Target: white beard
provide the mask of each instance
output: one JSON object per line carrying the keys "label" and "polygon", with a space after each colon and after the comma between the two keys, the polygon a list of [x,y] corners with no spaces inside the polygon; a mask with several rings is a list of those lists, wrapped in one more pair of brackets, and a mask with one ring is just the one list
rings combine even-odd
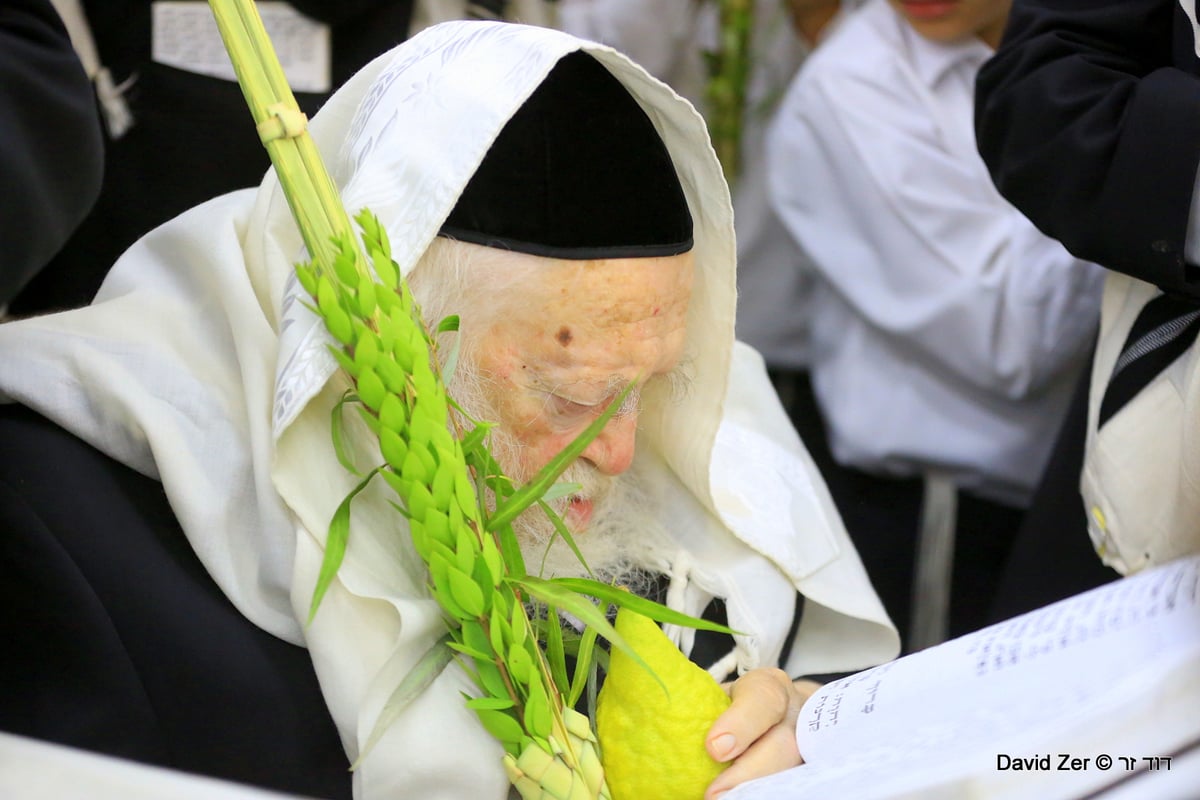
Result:
{"label": "white beard", "polygon": [[[582,460],[577,460],[562,473],[559,482],[580,484],[581,488],[574,496],[593,501],[593,511],[586,530],[570,531],[588,566],[583,565],[536,503],[513,521],[513,526],[530,574],[546,577],[594,577],[602,581],[622,585],[641,594],[664,567],[666,536],[653,514],[654,501],[645,488],[647,482],[638,479],[638,463],[619,476],[606,476]],[[480,420],[495,419],[485,385],[464,360],[459,364],[449,388],[451,396],[473,417]],[[522,445],[508,432],[494,428],[487,443],[497,463],[518,486],[533,476],[519,467]],[[565,515],[571,498],[563,497],[548,504],[561,516]]]}

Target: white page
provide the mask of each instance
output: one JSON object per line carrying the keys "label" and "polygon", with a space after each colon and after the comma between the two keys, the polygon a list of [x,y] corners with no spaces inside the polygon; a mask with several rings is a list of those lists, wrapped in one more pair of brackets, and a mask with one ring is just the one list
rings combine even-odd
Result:
{"label": "white page", "polygon": [[827,685],[805,705],[798,722],[797,737],[801,752],[812,764],[839,753],[873,746],[912,756],[931,746],[970,747],[978,741],[1044,721],[1048,716],[1066,713],[1153,659],[1200,645],[1200,557],[1192,557],[1133,576]]}
{"label": "white page", "polygon": [[[987,770],[996,775],[996,758],[1005,743],[1029,742],[1033,730],[1087,730],[1086,721],[1115,713],[1169,670],[1200,665],[1200,557],[1192,557],[1110,584],[1014,619],[827,685],[805,705],[797,725],[797,742],[809,765],[794,769],[789,791],[845,777],[862,781],[875,772],[875,790],[887,783],[887,796],[903,796],[906,787],[925,787],[918,796],[939,797],[930,787],[943,786],[951,798],[963,788],[955,781]],[[799,796],[749,793],[744,797]]]}
{"label": "white page", "polygon": [[[219,32],[215,17],[208,4],[181,0],[156,0],[152,5],[152,59],[156,62],[187,71],[231,81],[236,80],[234,69]],[[292,90],[303,92],[328,92],[331,87],[331,34],[328,26],[307,17],[280,0],[269,0],[255,4]]]}
{"label": "white page", "polygon": [[[1110,686],[1068,717],[1045,719],[1043,723],[977,747],[926,751],[916,756],[888,759],[869,749],[815,765],[807,764],[739,786],[722,800],[961,800],[1080,800],[1101,795],[1126,800],[1195,800],[1200,763],[1200,650],[1193,650],[1191,656],[1168,662],[1146,662],[1141,670]],[[1023,757],[1049,756],[1049,770],[1003,771],[996,769],[997,753]],[[1090,760],[1085,769],[1073,771],[1059,769],[1063,755]],[[1152,769],[1146,756],[1172,757],[1170,764]],[[1103,767],[1096,766],[1100,755],[1109,758]],[[1121,757],[1136,761],[1131,771]]]}

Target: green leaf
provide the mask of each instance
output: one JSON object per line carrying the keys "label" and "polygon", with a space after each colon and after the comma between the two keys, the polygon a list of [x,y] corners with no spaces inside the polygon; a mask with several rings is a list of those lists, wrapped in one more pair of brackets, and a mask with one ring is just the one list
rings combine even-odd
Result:
{"label": "green leaf", "polygon": [[440,511],[431,508],[427,510],[424,519],[424,523],[429,536],[434,540],[449,547],[451,539],[449,522],[447,516]]}
{"label": "green leaf", "polygon": [[532,735],[539,738],[546,738],[551,734],[553,723],[553,717],[545,690],[536,680],[529,687],[529,695],[524,706],[524,716],[525,728]]}
{"label": "green leaf", "polygon": [[468,453],[481,444],[483,440],[488,434],[495,424],[490,422],[478,422],[475,427],[464,436],[461,441],[461,445],[464,453]]}
{"label": "green leaf", "polygon": [[529,685],[534,668],[532,658],[523,646],[512,646],[509,650],[505,663],[512,678],[524,685]]}
{"label": "green leaf", "polygon": [[386,388],[373,368],[367,367],[360,364],[359,374],[356,383],[359,395],[363,402],[372,410],[378,412],[387,393]]}
{"label": "green leaf", "polygon": [[315,296],[317,289],[317,279],[314,264],[311,262],[307,263],[297,263],[295,266],[297,277],[301,285],[310,296]]}
{"label": "green leaf", "polygon": [[510,626],[512,640],[515,645],[519,646],[524,643],[528,629],[528,618],[524,606],[519,603],[514,603],[511,613]]}
{"label": "green leaf", "polygon": [[519,722],[504,712],[490,709],[474,709],[477,715],[484,726],[494,737],[504,744],[518,745],[526,735]]}
{"label": "green leaf", "polygon": [[456,557],[456,566],[463,572],[469,575],[473,575],[475,565],[481,560],[478,556],[478,543],[472,531],[467,526],[459,526],[455,532],[455,541],[454,550]]}
{"label": "green leaf", "polygon": [[[538,500],[538,504],[552,524],[556,531],[557,535],[563,539],[589,575],[593,574],[582,553],[576,544],[573,536],[559,515],[548,505],[543,500]],[[552,541],[547,545],[546,554],[548,555]]]}
{"label": "green leaf", "polygon": [[634,380],[612,401],[601,415],[546,465],[526,484],[509,497],[503,505],[498,505],[496,512],[488,519],[487,530],[492,531],[510,522],[545,494],[561,474],[587,447],[601,432],[611,418],[622,405],[636,384]]}
{"label": "green leaf", "polygon": [[[400,435],[392,428],[380,426],[377,435],[380,451],[385,460],[394,471],[402,468],[408,452],[407,446]],[[392,399],[395,395],[388,395],[388,399]]]}
{"label": "green leaf", "polygon": [[503,653],[507,651],[507,642],[511,640],[511,633],[505,630],[508,624],[504,617],[496,612],[489,615],[489,636],[492,650],[498,653]]}
{"label": "green leaf", "polygon": [[645,669],[667,690],[661,680],[629,644],[620,636],[601,610],[585,597],[562,586],[559,578],[553,581],[527,576],[519,580],[510,578],[509,582],[520,587],[536,598],[549,605],[556,605],[565,611],[575,616],[627,655],[636,663]]}
{"label": "green leaf", "polygon": [[475,649],[463,643],[451,641],[447,645],[450,649],[463,654],[477,661],[481,661],[486,662],[490,661],[491,656],[486,652]]}
{"label": "green leaf", "polygon": [[358,275],[355,265],[354,252],[346,237],[342,236],[337,239],[339,250],[333,262],[334,272],[339,281],[346,286],[354,286],[358,279]]}
{"label": "green leaf", "polygon": [[[399,274],[397,266],[391,258],[377,248],[371,248],[371,260],[376,274],[382,285],[394,293],[399,279]],[[379,293],[381,297],[386,293]]]}
{"label": "green leaf", "polygon": [[368,409],[362,405],[358,405],[357,408],[360,417],[371,432],[378,436],[380,432],[380,423],[376,416]]}
{"label": "green leaf", "polygon": [[[594,720],[596,717],[598,693],[599,689],[599,679],[597,665],[593,664],[588,671],[586,686],[587,714],[590,719]],[[604,664],[606,674],[607,672],[607,664]]]}
{"label": "green leaf", "polygon": [[493,610],[493,602],[498,593],[490,572],[484,560],[476,555],[476,560],[472,566],[471,579],[480,590],[484,598],[484,614],[490,614]]}
{"label": "green leaf", "polygon": [[[412,482],[405,479],[391,470],[383,470],[381,474],[396,494],[402,499],[408,495],[411,489]],[[411,516],[407,509],[400,509],[407,519]]]}
{"label": "green leaf", "polygon": [[462,336],[457,336],[452,340],[450,352],[447,355],[444,366],[442,369],[442,378],[444,383],[449,384],[451,383],[455,374],[461,351]]}
{"label": "green leaf", "polygon": [[490,583],[494,586],[499,585],[504,576],[503,558],[495,541],[491,536],[485,535],[481,547],[482,558],[487,568],[490,578]]}
{"label": "green leaf", "polygon": [[368,275],[362,275],[358,279],[356,298],[358,310],[362,317],[367,318],[373,316],[378,305],[377,300],[377,285]]}
{"label": "green leaf", "polygon": [[552,677],[561,694],[565,694],[569,691],[570,685],[566,672],[566,663],[561,624],[557,610],[552,606],[548,606],[546,620],[546,647],[545,654]]}
{"label": "green leaf", "polygon": [[392,358],[382,357],[375,363],[375,369],[385,388],[391,393],[401,395],[407,390],[407,375],[400,364]]}
{"label": "green leaf", "polygon": [[488,694],[495,697],[509,697],[509,689],[496,663],[479,661],[476,665],[480,687]]}
{"label": "green leaf", "polygon": [[595,643],[598,635],[595,629],[588,627],[584,631],[579,643],[572,682],[564,700],[564,706],[574,708],[584,690],[589,673],[593,671],[594,665],[593,655],[595,651]]}
{"label": "green leaf", "polygon": [[353,220],[358,226],[365,244],[369,246],[378,242],[380,225],[378,218],[368,208],[362,208],[353,216]]}
{"label": "green leaf", "polygon": [[344,420],[343,415],[345,403],[358,401],[357,395],[347,390],[342,397],[334,407],[331,413],[331,436],[336,456],[340,464],[353,475],[358,476],[360,473],[353,462],[352,456],[346,446],[344,435]]}
{"label": "green leaf", "polygon": [[446,466],[438,468],[434,474],[431,486],[431,492],[433,508],[438,509],[447,509],[455,497],[455,474],[459,471]]}
{"label": "green leaf", "polygon": [[732,635],[739,632],[733,630],[724,625],[684,614],[615,586],[586,578],[555,578],[554,583],[568,590],[581,593],[629,609],[659,622],[718,632]]}
{"label": "green leaf", "polygon": [[447,645],[449,640],[448,636],[444,636],[427,650],[392,693],[384,705],[358,758],[350,767],[353,772],[370,752],[381,737],[407,707],[431,685],[453,658],[453,653]]}
{"label": "green leaf", "polygon": [[582,484],[575,482],[561,482],[556,483],[547,490],[540,500],[547,503],[560,498],[578,493],[583,489]]}
{"label": "green leaf", "polygon": [[359,366],[345,351],[341,346],[327,345],[328,349],[343,370],[353,378],[357,378],[359,371]]}
{"label": "green leaf", "polygon": [[458,620],[465,620],[471,616],[459,605],[450,586],[448,574],[451,569],[445,559],[438,556],[436,549],[431,546],[431,556],[429,560],[430,573],[433,583],[434,594],[439,604],[445,612]]}
{"label": "green leaf", "polygon": [[371,471],[346,497],[335,511],[328,530],[323,559],[313,596],[306,625],[311,623],[322,599],[332,582],[343,560],[349,536],[350,507],[353,500],[369,483],[379,471],[379,467]]}
{"label": "green leaf", "polygon": [[493,660],[494,656],[491,652],[493,648],[489,635],[484,630],[481,624],[476,620],[465,620],[461,628],[463,640],[468,646],[484,654],[485,660]]}
{"label": "green leaf", "polygon": [[460,317],[457,315],[449,315],[442,319],[439,323],[436,329],[437,333],[450,332],[458,332],[460,324]]}
{"label": "green leaf", "polygon": [[408,414],[403,402],[398,395],[390,391],[383,399],[379,412],[379,420],[383,428],[388,429],[397,435],[401,435],[408,422]]}
{"label": "green leaf", "polygon": [[406,506],[414,517],[423,519],[432,505],[432,497],[417,473],[424,468],[420,464],[420,459],[414,455],[415,447],[409,451],[401,478],[413,481],[409,487],[409,497],[403,498]]}
{"label": "green leaf", "polygon": [[354,361],[361,367],[369,367],[374,368],[380,356],[379,338],[377,334],[368,328],[364,328],[358,336],[354,349]]}
{"label": "green leaf", "polygon": [[505,525],[497,531],[500,549],[507,571],[508,576],[518,578],[523,577],[527,574],[523,555],[511,525]]}
{"label": "green leaf", "polygon": [[515,703],[510,698],[498,697],[480,697],[478,698],[468,698],[466,702],[467,707],[473,709],[479,709],[503,711],[514,707]]}
{"label": "green leaf", "polygon": [[479,587],[469,576],[452,565],[447,570],[450,590],[456,602],[469,616],[477,618],[484,613],[485,605],[483,594]]}

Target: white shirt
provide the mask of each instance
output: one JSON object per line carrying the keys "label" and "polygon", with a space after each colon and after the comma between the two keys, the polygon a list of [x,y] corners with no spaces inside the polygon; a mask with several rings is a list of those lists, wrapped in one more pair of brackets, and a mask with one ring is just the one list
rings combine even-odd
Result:
{"label": "white shirt", "polygon": [[818,296],[813,304],[814,384],[829,426],[834,455],[840,462],[883,474],[912,475],[934,470],[950,475],[961,488],[1010,504],[1025,504],[1040,475],[1097,323],[1102,270],[1070,256],[1061,245],[1042,234],[997,193],[976,150],[972,126],[975,75],[992,50],[976,39],[941,45],[918,36],[884,0],[873,0],[844,23],[807,63],[785,98],[769,135],[770,191],[778,214],[814,262],[819,275]]}

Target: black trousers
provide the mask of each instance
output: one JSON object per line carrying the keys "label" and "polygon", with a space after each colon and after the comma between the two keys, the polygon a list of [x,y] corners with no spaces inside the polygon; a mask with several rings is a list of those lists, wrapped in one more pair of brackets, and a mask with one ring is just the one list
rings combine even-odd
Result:
{"label": "black trousers", "polygon": [[308,653],[257,628],[238,612],[207,574],[179,527],[159,483],[118,464],[50,422],[20,406],[0,405],[0,634],[0,730],[162,766],[312,797],[350,798],[351,782],[348,763],[323,699]]}
{"label": "black trousers", "polygon": [[1021,525],[999,584],[990,615],[990,621],[1001,621],[1106,583],[1119,577],[1115,571],[1103,565],[1093,548],[1087,532],[1087,520],[1079,485],[1083,466],[1087,420],[1087,402],[1091,373],[1085,369],[1078,383],[1043,476]]}
{"label": "black trousers", "polygon": [[[898,479],[881,477],[842,467],[829,485],[840,513],[875,588],[900,633],[905,652],[909,651],[913,586],[924,488],[922,479]],[[985,626],[1010,552],[1023,516],[1022,510],[959,492],[958,500],[947,634],[953,638]]]}
{"label": "black trousers", "polygon": [[827,429],[813,390],[809,373],[804,370],[769,368],[768,375],[789,418],[817,467],[828,483],[842,469],[834,460],[829,447]]}

